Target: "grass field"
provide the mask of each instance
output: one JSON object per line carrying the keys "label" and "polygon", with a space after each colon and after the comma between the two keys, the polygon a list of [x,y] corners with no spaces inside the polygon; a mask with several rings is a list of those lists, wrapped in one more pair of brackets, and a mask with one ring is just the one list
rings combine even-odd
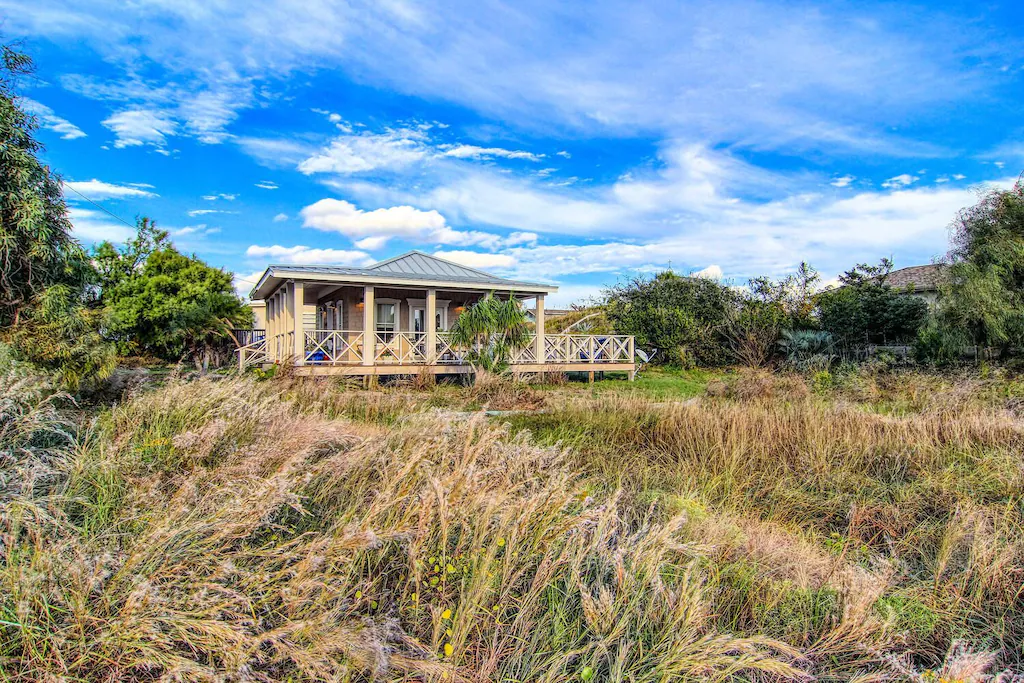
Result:
{"label": "grass field", "polygon": [[111,407],[83,413],[33,378],[5,376],[0,382],[0,439],[5,476],[0,486],[0,680],[560,681],[791,680],[991,680],[1024,664],[1023,388],[1014,378],[863,372],[851,377],[651,371],[632,384],[620,380],[532,386],[488,378],[473,387],[400,385],[369,392],[330,382],[233,378],[167,382]]}

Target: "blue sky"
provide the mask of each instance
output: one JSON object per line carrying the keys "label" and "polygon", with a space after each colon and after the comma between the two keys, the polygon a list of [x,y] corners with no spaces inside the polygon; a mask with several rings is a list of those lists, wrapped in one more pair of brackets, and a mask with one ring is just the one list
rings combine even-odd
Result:
{"label": "blue sky", "polygon": [[25,103],[40,119],[46,159],[66,180],[76,233],[83,242],[124,239],[131,231],[95,205],[131,222],[136,214],[150,215],[173,234],[177,246],[235,272],[240,292],[271,262],[365,264],[414,247],[496,273],[560,284],[555,304],[566,304],[631,275],[670,266],[681,272],[701,271],[739,284],[755,274],[782,275],[807,259],[829,278],[857,262],[892,257],[899,266],[927,262],[946,251],[949,222],[983,185],[1007,185],[1024,169],[1024,9],[1019,2],[844,3],[719,1],[630,3],[323,1],[160,0],[80,3],[0,0],[5,40],[18,39],[37,62],[37,76],[22,83]]}

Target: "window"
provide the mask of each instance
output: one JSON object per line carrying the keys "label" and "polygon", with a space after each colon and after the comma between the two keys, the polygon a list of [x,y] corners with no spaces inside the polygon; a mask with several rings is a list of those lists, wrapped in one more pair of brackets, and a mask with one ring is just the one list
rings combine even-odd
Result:
{"label": "window", "polygon": [[376,305],[376,332],[380,334],[384,340],[389,341],[397,330],[396,326],[397,316],[397,304],[390,302],[378,302]]}

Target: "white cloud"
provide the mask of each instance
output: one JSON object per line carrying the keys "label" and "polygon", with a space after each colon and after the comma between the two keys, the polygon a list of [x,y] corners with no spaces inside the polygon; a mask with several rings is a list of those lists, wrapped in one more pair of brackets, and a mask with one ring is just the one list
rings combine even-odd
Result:
{"label": "white cloud", "polygon": [[242,136],[233,139],[245,152],[267,166],[278,168],[292,168],[302,162],[316,152],[316,147],[307,143],[291,139],[251,137]]}
{"label": "white cloud", "polygon": [[88,244],[106,241],[121,243],[135,236],[136,231],[130,227],[119,222],[102,212],[71,205],[69,209],[69,217],[72,224],[74,236],[84,243]]}
{"label": "white cloud", "polygon": [[711,280],[722,280],[724,276],[723,272],[720,266],[714,264],[691,273],[692,277],[703,278]]}
{"label": "white cloud", "polygon": [[288,215],[284,213],[277,213],[273,218],[273,222],[283,222],[288,220]]}
{"label": "white cloud", "polygon": [[[744,0],[694,0],[682,11],[667,10],[659,3],[640,5],[626,12],[613,2],[590,6],[586,21],[567,32],[564,14],[557,6],[539,3],[521,11],[492,11],[482,4],[428,12],[404,2],[311,4],[298,14],[285,2],[232,3],[152,2],[126,8],[108,1],[69,5],[59,0],[36,0],[8,13],[8,32],[87,46],[124,72],[121,102],[163,107],[185,132],[210,142],[223,140],[239,110],[263,104],[270,96],[252,85],[270,78],[331,68],[357,75],[360,84],[434,101],[444,100],[522,128],[562,128],[615,135],[669,137],[686,132],[698,139],[791,150],[798,146],[878,150],[888,155],[932,147],[896,139],[878,120],[942,120],[959,103],[1000,82],[997,69],[965,69],[964,62],[1005,64],[1015,52],[1013,42],[992,38],[999,28],[994,17],[967,20],[962,10],[938,13],[900,6],[830,4],[780,15],[772,5]],[[155,63],[169,71],[175,87],[155,88],[134,76]]]}
{"label": "white cloud", "polygon": [[199,224],[191,226],[187,226],[169,231],[171,235],[176,237],[195,236],[199,237],[217,234],[221,232],[221,227],[209,227],[205,224]]}
{"label": "white cloud", "polygon": [[176,135],[177,131],[177,124],[171,119],[159,111],[140,109],[120,111],[105,120],[101,123],[116,134],[116,139],[114,145],[117,149],[132,146],[151,145],[161,148],[166,145],[166,137]]}
{"label": "white cloud", "polygon": [[538,239],[538,235],[533,232],[512,232],[503,242],[508,246],[514,246],[522,244],[532,244],[536,243]]}
{"label": "white cloud", "polygon": [[202,199],[208,201],[214,201],[219,200],[232,201],[236,199],[238,195],[236,194],[230,194],[221,193],[217,194],[214,194],[202,196]]}
{"label": "white cloud", "polygon": [[[122,185],[106,182],[96,179],[86,181],[65,181],[64,185],[92,200],[128,198],[153,198],[159,195],[142,188],[149,188],[153,186],[142,184],[130,184]],[[69,199],[76,199],[73,195]]]}
{"label": "white cloud", "polygon": [[230,211],[211,209],[195,209],[187,211],[187,215],[191,217],[195,217],[204,215],[215,214],[233,214],[238,213],[234,211]]}
{"label": "white cloud", "polygon": [[278,245],[267,246],[251,245],[246,249],[246,257],[255,260],[267,260],[283,264],[305,264],[346,265],[358,267],[368,265],[375,260],[364,251],[316,248],[301,245],[290,247]]}
{"label": "white cloud", "polygon": [[835,178],[830,184],[835,187],[840,188],[846,187],[850,185],[855,179],[852,175],[845,175],[840,177]]}
{"label": "white cloud", "polygon": [[396,206],[365,211],[344,200],[324,199],[302,209],[300,213],[304,220],[304,226],[326,231],[337,232],[351,238],[357,248],[376,251],[386,245],[389,240],[396,238],[416,243],[455,246],[475,246],[494,251],[502,247],[535,242],[537,237],[534,233],[516,232],[506,238],[494,233],[475,230],[456,230],[447,225],[444,216],[435,210],[425,211],[409,206]]}
{"label": "white cloud", "polygon": [[390,239],[390,236],[375,236],[373,237],[367,237],[355,241],[354,244],[357,248],[372,251],[383,248]]}
{"label": "white cloud", "polygon": [[521,159],[533,161],[538,161],[545,156],[519,150],[511,150],[495,147],[481,147],[473,145],[461,144],[446,149],[443,153],[447,156],[465,159],[468,158],[478,159],[482,158],[499,157],[511,159]]}
{"label": "white cloud", "polygon": [[49,107],[27,97],[19,97],[18,102],[24,109],[36,117],[41,127],[51,130],[61,135],[61,139],[69,140],[87,137],[86,133],[73,123],[59,116]]}
{"label": "white cloud", "polygon": [[355,135],[345,135],[335,138],[328,147],[301,162],[298,167],[299,171],[307,175],[322,173],[352,174],[374,170],[394,170],[406,167],[425,158],[429,152],[422,132],[411,129],[401,129],[377,134],[367,133]]}
{"label": "white cloud", "polygon": [[275,183],[271,181],[263,181],[253,184],[259,188],[269,190],[276,190],[279,186]]}
{"label": "white cloud", "polygon": [[235,273],[233,276],[233,285],[236,292],[241,298],[248,298],[249,294],[258,282],[265,270],[257,270],[247,273]]}
{"label": "white cloud", "polygon": [[440,250],[434,252],[434,255],[464,265],[485,270],[489,268],[496,269],[509,269],[515,266],[516,260],[513,256],[505,254],[484,253],[461,250],[446,251]]}
{"label": "white cloud", "polygon": [[962,174],[955,174],[951,177],[956,180],[962,180],[966,178],[966,176]]}
{"label": "white cloud", "polygon": [[351,238],[360,238],[383,235],[414,238],[446,228],[444,217],[436,211],[421,211],[410,206],[398,206],[367,211],[361,210],[347,201],[332,199],[323,199],[302,209],[300,213],[304,220],[304,226],[321,230],[337,232]]}
{"label": "white cloud", "polygon": [[887,180],[882,183],[882,187],[891,189],[909,186],[919,180],[918,176],[913,176],[909,174],[900,174]]}

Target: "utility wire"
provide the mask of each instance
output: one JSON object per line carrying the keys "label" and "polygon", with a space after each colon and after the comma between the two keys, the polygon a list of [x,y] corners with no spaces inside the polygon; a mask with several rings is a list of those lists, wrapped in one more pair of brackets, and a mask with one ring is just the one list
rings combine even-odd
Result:
{"label": "utility wire", "polygon": [[67,183],[64,183],[64,187],[70,189],[94,206],[111,216],[122,223],[134,229],[136,225],[130,223],[101,205],[89,198],[79,191]]}

